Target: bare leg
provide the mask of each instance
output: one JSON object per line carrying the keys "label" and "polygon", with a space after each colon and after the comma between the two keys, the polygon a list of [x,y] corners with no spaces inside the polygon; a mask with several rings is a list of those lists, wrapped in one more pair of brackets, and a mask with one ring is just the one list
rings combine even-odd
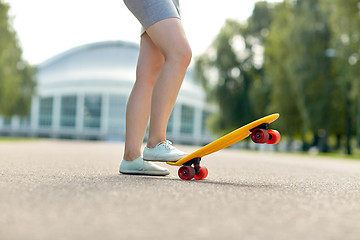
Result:
{"label": "bare leg", "polygon": [[147,29],[147,33],[153,42],[164,56],[165,60],[157,79],[152,93],[151,105],[150,122],[149,135],[147,147],[152,148],[158,143],[166,140],[166,130],[168,121],[176,100],[188,66],[190,63],[192,55],[190,47],[185,35],[181,21],[176,18],[169,18],[158,22]]}
{"label": "bare leg", "polygon": [[126,115],[126,130],[124,160],[130,161],[134,160],[142,155],[141,148],[145,134],[149,118],[151,105],[151,99],[154,85],[164,62],[164,57],[146,33],[144,33],[141,37],[139,58],[138,59],[136,75],[136,81],[128,101]]}

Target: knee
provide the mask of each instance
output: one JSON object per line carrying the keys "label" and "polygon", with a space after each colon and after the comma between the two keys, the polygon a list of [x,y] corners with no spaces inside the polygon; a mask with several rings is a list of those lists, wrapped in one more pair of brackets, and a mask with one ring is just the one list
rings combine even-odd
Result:
{"label": "knee", "polygon": [[179,67],[183,68],[187,68],[189,65],[191,61],[192,57],[192,51],[189,45],[188,44],[184,44],[181,46],[177,46],[175,49],[165,56],[165,61],[170,61],[177,65]]}
{"label": "knee", "polygon": [[181,60],[184,65],[184,66],[188,67],[190,64],[192,57],[192,51],[189,45],[188,45],[183,48],[182,49],[180,56]]}

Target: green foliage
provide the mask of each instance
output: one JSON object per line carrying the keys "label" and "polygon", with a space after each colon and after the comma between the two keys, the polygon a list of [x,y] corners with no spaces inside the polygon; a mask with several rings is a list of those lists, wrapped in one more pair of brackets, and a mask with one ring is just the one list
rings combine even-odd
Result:
{"label": "green foliage", "polygon": [[29,112],[30,108],[30,100],[35,88],[35,81],[34,79],[35,69],[28,64],[21,58],[22,52],[18,42],[16,34],[11,25],[8,15],[9,6],[1,1],[0,2],[0,77],[0,115],[3,115],[7,117],[14,115],[26,116]]}
{"label": "green foliage", "polygon": [[329,117],[334,113],[329,98],[335,89],[335,80],[332,73],[331,59],[326,56],[326,52],[329,47],[331,36],[327,15],[320,10],[320,2],[316,0],[302,0],[295,2],[285,2],[277,6],[276,13],[276,17],[271,27],[266,47],[266,73],[269,77],[274,87],[271,97],[274,101],[273,108],[282,112],[283,120],[285,129],[288,129],[288,134],[295,135],[299,135],[305,141],[305,136],[309,131],[317,135],[319,131],[329,133],[331,124],[338,124],[338,119]]}
{"label": "green foliage", "polygon": [[[213,117],[211,121],[211,129],[219,135],[231,130],[251,121],[256,116],[261,116],[265,108],[269,92],[269,88],[265,88],[266,80],[263,76],[262,69],[262,59],[263,49],[262,45],[263,37],[267,33],[271,15],[267,13],[267,2],[258,3],[255,13],[258,17],[249,20],[249,25],[244,25],[232,20],[227,20],[214,42],[207,52],[196,59],[195,73],[208,93],[208,99],[218,104],[219,110],[219,114]],[[252,91],[254,85],[259,91]]]}
{"label": "green foliage", "polygon": [[[216,118],[212,120],[212,127],[215,132],[224,131],[234,128],[240,124],[243,119],[243,116],[247,116],[251,115],[248,99],[249,78],[248,74],[245,70],[242,62],[240,62],[234,50],[235,44],[243,44],[243,39],[236,39],[242,26],[241,25],[233,21],[228,20],[226,24],[217,37],[208,53],[198,58],[195,73],[202,82],[208,93],[209,93],[208,98],[218,104],[220,113]],[[209,76],[202,75],[207,72],[214,75],[217,77],[207,81]],[[235,43],[235,41],[239,41],[241,43]]]}
{"label": "green foliage", "polygon": [[292,73],[288,71],[291,59],[288,51],[294,48],[293,44],[289,40],[291,33],[288,29],[291,29],[291,25],[294,20],[294,16],[289,9],[293,6],[286,2],[285,3],[277,5],[272,13],[274,15],[274,19],[270,27],[270,31],[265,44],[265,55],[264,70],[272,85],[272,89],[270,98],[271,102],[271,109],[275,112],[281,112],[281,117],[279,120],[279,130],[293,136],[300,135],[301,131],[301,127],[300,112],[298,107],[296,107],[296,87],[290,80],[292,76]]}
{"label": "green foliage", "polygon": [[196,60],[196,73],[209,93],[208,97],[219,105],[220,113],[214,117],[212,127],[215,132],[223,131],[240,126],[245,123],[271,112],[279,112],[281,116],[278,126],[283,135],[301,138],[304,142],[308,141],[309,134],[314,136],[312,144],[318,146],[321,151],[328,151],[327,136],[335,136],[338,141],[336,145],[340,146],[342,135],[346,137],[350,154],[350,141],[357,127],[359,147],[360,145],[360,42],[360,2],[356,0],[343,1],[339,0],[285,0],[277,5],[258,1],[252,15],[244,25],[233,21],[227,21],[208,51]]}
{"label": "green foliage", "polygon": [[339,74],[338,78],[339,88],[343,96],[345,109],[347,144],[348,152],[350,152],[350,139],[357,128],[357,137],[358,147],[360,147],[360,66],[360,14],[360,2],[357,0],[351,0],[345,1],[336,0],[332,1],[328,0],[324,0],[327,6],[326,10],[330,13],[333,33],[332,46],[336,54],[335,62],[338,67]]}

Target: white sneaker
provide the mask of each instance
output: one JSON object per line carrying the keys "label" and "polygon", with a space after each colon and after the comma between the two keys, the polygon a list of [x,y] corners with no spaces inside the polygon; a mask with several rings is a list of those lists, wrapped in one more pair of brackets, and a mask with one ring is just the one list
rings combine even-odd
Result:
{"label": "white sneaker", "polygon": [[169,170],[165,168],[156,165],[156,164],[144,161],[141,156],[133,161],[129,161],[123,160],[121,161],[119,172],[125,174],[130,174],[147,175],[164,176],[170,174]]}
{"label": "white sneaker", "polygon": [[157,144],[154,148],[151,148],[145,147],[143,154],[143,159],[146,161],[159,161],[163,162],[172,161],[176,161],[184,157],[188,154],[179,150],[172,146],[172,144],[170,141],[166,140]]}

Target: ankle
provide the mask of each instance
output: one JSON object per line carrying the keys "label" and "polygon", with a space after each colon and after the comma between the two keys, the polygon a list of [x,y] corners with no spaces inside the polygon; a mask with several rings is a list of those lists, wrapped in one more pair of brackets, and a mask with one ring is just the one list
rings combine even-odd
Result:
{"label": "ankle", "polygon": [[146,146],[146,147],[151,149],[157,147],[155,146],[159,143],[148,142]]}
{"label": "ankle", "polygon": [[158,143],[166,141],[166,139],[163,140],[160,138],[158,139],[153,140],[149,139],[146,146],[148,148],[155,148],[157,144],[160,144]]}
{"label": "ankle", "polygon": [[135,154],[127,153],[129,154],[124,154],[123,159],[123,160],[128,161],[133,161],[142,156],[141,153],[133,153]]}

